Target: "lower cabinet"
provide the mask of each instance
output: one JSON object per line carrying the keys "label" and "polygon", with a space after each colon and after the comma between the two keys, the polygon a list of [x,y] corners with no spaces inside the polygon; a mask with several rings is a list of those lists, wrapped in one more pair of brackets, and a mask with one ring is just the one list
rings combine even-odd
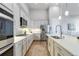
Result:
{"label": "lower cabinet", "polygon": [[50,52],[51,47],[50,44],[50,39],[48,37],[48,50],[50,54],[51,50]]}
{"label": "lower cabinet", "polygon": [[58,40],[53,38],[48,37],[48,50],[51,56],[73,56],[73,55],[60,45],[54,40]]}
{"label": "lower cabinet", "polygon": [[40,33],[34,33],[33,37],[35,41],[36,40],[40,40]]}
{"label": "lower cabinet", "polygon": [[14,55],[17,56],[24,56],[28,50],[31,45],[33,41],[33,34],[26,36],[26,38],[22,39],[24,40],[19,41],[14,44]]}
{"label": "lower cabinet", "polygon": [[54,46],[55,50],[55,56],[74,56],[66,50],[61,46],[55,42],[55,48]]}
{"label": "lower cabinet", "polygon": [[27,50],[27,38],[23,39],[23,55],[25,55]]}
{"label": "lower cabinet", "polygon": [[22,56],[23,54],[23,48],[22,41],[18,41],[20,42],[15,43],[14,48],[14,56]]}
{"label": "lower cabinet", "polygon": [[29,36],[27,38],[27,52],[30,47],[33,41],[33,35]]}
{"label": "lower cabinet", "polygon": [[48,49],[51,56],[55,55],[54,54],[54,48],[52,47],[54,47],[53,43],[53,39],[49,38],[48,39]]}

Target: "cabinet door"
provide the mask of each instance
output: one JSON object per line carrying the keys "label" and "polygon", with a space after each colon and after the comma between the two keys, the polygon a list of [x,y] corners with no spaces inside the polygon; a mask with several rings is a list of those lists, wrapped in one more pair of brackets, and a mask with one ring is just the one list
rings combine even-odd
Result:
{"label": "cabinet door", "polygon": [[33,41],[33,35],[31,35],[30,38],[30,47]]}
{"label": "cabinet door", "polygon": [[40,33],[35,33],[34,36],[34,40],[40,40]]}
{"label": "cabinet door", "polygon": [[28,49],[30,47],[32,39],[30,35],[28,38]]}
{"label": "cabinet door", "polygon": [[22,45],[22,41],[18,41],[20,42],[15,43],[14,48],[14,55],[17,56],[22,56],[23,54],[22,50],[23,52],[22,48],[23,49]]}
{"label": "cabinet door", "polygon": [[55,44],[55,48],[54,46],[55,50],[55,56],[61,56],[61,54],[59,54],[59,50]]}
{"label": "cabinet door", "polygon": [[55,44],[55,56],[74,56],[66,50],[61,46],[56,43]]}
{"label": "cabinet door", "polygon": [[54,51],[52,50],[54,50],[53,45],[54,47],[53,39],[50,38],[50,55],[53,56],[54,55]]}
{"label": "cabinet door", "polygon": [[49,38],[48,39],[48,49],[50,53],[51,57],[52,56],[54,55],[54,51],[52,50],[54,50],[53,46],[54,48],[53,39]]}
{"label": "cabinet door", "polygon": [[23,55],[25,55],[27,46],[27,38],[23,39]]}
{"label": "cabinet door", "polygon": [[50,52],[51,47],[50,44],[50,39],[48,37],[48,49],[50,54],[51,50]]}
{"label": "cabinet door", "polygon": [[30,41],[30,37],[31,36],[27,37],[27,50],[28,52]]}
{"label": "cabinet door", "polygon": [[31,34],[28,38],[27,36],[27,51],[31,45],[33,41],[33,36]]}

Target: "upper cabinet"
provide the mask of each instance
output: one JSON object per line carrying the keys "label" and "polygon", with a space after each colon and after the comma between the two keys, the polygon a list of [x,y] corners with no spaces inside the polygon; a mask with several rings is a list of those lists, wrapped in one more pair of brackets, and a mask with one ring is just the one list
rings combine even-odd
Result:
{"label": "upper cabinet", "polygon": [[23,33],[20,25],[20,17],[21,17],[25,20],[22,21],[23,25],[26,25],[27,27],[27,22],[28,22],[30,18],[29,13],[29,9],[26,4],[22,3],[0,3],[0,7],[1,7],[5,10],[11,13],[12,15],[13,13],[13,17],[14,27],[14,35],[22,34]]}
{"label": "upper cabinet", "polygon": [[[17,4],[19,3],[15,4],[17,3],[13,4],[13,8],[14,18],[14,31],[15,33],[13,34],[17,35],[25,33],[22,31],[21,25],[24,25],[22,26],[26,25],[27,27],[27,23],[29,19],[29,15],[28,17],[29,13],[27,13],[27,8],[23,8],[27,6],[24,4]],[[19,20],[22,19],[21,21]]]}
{"label": "upper cabinet", "polygon": [[29,17],[29,9],[26,4],[22,3],[20,4],[18,4],[23,12],[26,16],[27,17]]}

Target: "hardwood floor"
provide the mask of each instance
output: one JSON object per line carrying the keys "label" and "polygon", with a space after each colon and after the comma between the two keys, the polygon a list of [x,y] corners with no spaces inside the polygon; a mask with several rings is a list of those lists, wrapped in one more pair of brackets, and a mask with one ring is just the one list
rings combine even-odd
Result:
{"label": "hardwood floor", "polygon": [[33,41],[33,43],[26,55],[27,56],[49,56],[49,51],[48,53],[47,45],[46,41]]}

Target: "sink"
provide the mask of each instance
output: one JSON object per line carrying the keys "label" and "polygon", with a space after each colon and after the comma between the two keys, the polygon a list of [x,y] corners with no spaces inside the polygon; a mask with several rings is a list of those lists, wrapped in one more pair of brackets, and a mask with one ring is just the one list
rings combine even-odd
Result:
{"label": "sink", "polygon": [[63,39],[61,37],[55,36],[50,36],[56,39]]}

